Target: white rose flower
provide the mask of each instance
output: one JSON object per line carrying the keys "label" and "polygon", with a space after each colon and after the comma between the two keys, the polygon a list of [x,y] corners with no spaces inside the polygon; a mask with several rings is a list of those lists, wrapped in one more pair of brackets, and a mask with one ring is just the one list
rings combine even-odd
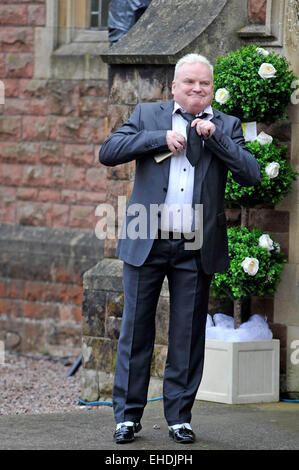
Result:
{"label": "white rose flower", "polygon": [[269,55],[269,51],[266,50],[266,49],[259,47],[257,47],[257,51],[263,55],[263,56],[267,56]]}
{"label": "white rose flower", "polygon": [[227,89],[223,88],[219,88],[216,92],[215,96],[215,100],[220,104],[224,104],[228,101],[229,97],[229,92]]}
{"label": "white rose flower", "polygon": [[254,258],[246,257],[241,264],[243,268],[244,271],[248,274],[252,276],[255,276],[258,271],[259,267],[259,263],[258,259]]}
{"label": "white rose flower", "polygon": [[272,64],[268,63],[263,63],[260,67],[258,73],[263,79],[271,78],[275,77],[276,70],[274,66]]}
{"label": "white rose flower", "polygon": [[275,250],[276,253],[280,253],[280,244],[278,242],[274,242],[274,246]]}
{"label": "white rose flower", "polygon": [[268,234],[264,234],[259,237],[259,246],[260,246],[267,249],[268,251],[268,252],[274,249],[273,241]]}
{"label": "white rose flower", "polygon": [[271,162],[265,167],[265,171],[269,178],[274,178],[278,176],[279,172],[280,164],[276,162]]}
{"label": "white rose flower", "polygon": [[273,139],[272,136],[269,135],[262,131],[263,132],[260,132],[256,139],[261,145],[263,145],[267,144],[272,143]]}

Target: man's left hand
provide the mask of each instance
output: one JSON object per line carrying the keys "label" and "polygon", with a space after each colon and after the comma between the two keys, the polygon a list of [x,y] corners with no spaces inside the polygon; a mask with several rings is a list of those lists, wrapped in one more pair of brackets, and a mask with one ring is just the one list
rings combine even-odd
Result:
{"label": "man's left hand", "polygon": [[196,127],[196,131],[198,135],[204,137],[202,138],[207,139],[212,136],[216,129],[215,125],[210,121],[208,120],[203,120],[199,118],[197,118],[191,123],[191,127]]}

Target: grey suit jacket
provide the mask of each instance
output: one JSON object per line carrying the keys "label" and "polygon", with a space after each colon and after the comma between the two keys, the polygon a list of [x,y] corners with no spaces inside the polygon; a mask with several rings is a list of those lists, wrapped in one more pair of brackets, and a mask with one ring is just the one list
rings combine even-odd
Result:
{"label": "grey suit jacket", "polygon": [[[154,156],[159,152],[168,150],[166,139],[166,131],[172,129],[172,114],[174,103],[172,99],[168,102],[148,103],[138,104],[127,122],[109,137],[102,146],[99,155],[100,162],[109,167],[136,160],[135,181],[131,197],[128,203],[122,234],[119,239],[116,254],[122,260],[135,266],[141,266],[146,259],[153,244],[159,213],[159,206],[164,203],[168,185],[170,157],[160,163],[155,162]],[[240,185],[249,186],[257,184],[260,180],[260,168],[256,160],[246,148],[240,120],[214,109],[213,122],[217,128],[212,137],[205,141],[205,151],[195,170],[194,181],[193,204],[203,204],[203,241],[201,249],[201,260],[204,271],[208,274],[225,271],[229,266],[226,220],[224,209],[224,196],[228,169],[232,172],[233,177]],[[126,234],[130,227],[140,221],[147,227],[135,227],[141,236],[133,239]],[[156,215],[156,226],[153,230],[154,215]]]}

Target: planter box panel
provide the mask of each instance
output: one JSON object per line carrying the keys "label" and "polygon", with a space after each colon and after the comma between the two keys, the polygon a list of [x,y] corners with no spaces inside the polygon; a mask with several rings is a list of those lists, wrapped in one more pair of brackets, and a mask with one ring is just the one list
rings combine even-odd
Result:
{"label": "planter box panel", "polygon": [[267,402],[274,402],[279,400],[279,340],[263,341],[237,342],[228,342],[216,340],[206,340],[204,372],[201,384],[196,397],[197,399],[231,404]]}

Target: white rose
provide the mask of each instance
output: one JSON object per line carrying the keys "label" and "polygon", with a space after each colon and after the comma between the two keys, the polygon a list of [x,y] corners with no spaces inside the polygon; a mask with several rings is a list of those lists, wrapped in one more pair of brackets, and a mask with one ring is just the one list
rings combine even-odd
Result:
{"label": "white rose", "polygon": [[271,78],[275,77],[276,70],[272,64],[268,63],[263,63],[260,67],[258,73],[263,79]]}
{"label": "white rose", "polygon": [[260,132],[256,139],[261,145],[263,145],[267,144],[272,143],[273,139],[272,136],[269,135],[262,131],[263,132]]}
{"label": "white rose", "polygon": [[227,89],[223,88],[219,88],[216,92],[215,96],[215,100],[220,104],[224,104],[228,101],[229,97],[229,92]]}
{"label": "white rose", "polygon": [[266,49],[259,47],[257,47],[257,51],[263,55],[263,56],[267,56],[269,55],[269,51],[266,50]]}
{"label": "white rose", "polygon": [[241,264],[243,268],[244,271],[248,274],[252,276],[255,276],[258,271],[259,267],[259,261],[255,258],[246,257]]}
{"label": "white rose", "polygon": [[280,164],[276,162],[271,162],[265,167],[265,171],[269,178],[274,178],[278,176],[279,172]]}
{"label": "white rose", "polygon": [[259,237],[259,246],[260,246],[267,249],[268,251],[268,252],[274,249],[273,241],[268,234],[264,234]]}
{"label": "white rose", "polygon": [[280,253],[280,244],[278,242],[274,242],[274,246],[275,250],[276,253]]}

